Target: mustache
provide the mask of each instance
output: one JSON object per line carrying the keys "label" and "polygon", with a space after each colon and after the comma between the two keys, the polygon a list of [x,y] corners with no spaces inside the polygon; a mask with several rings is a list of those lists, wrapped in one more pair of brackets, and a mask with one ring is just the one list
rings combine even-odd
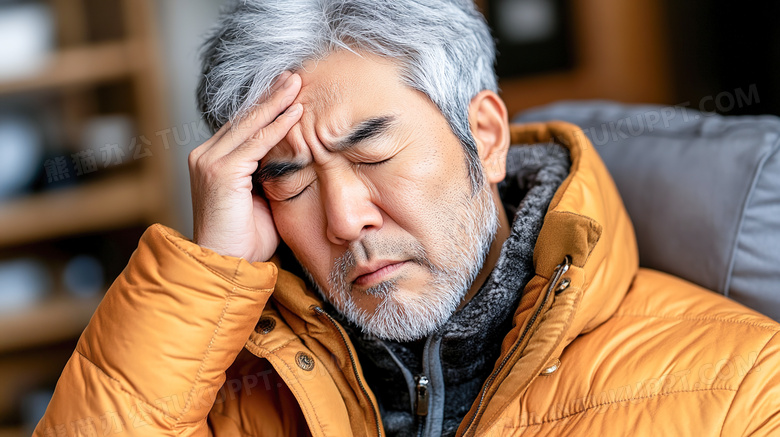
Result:
{"label": "mustache", "polygon": [[375,259],[392,259],[407,260],[433,272],[437,271],[436,267],[431,263],[425,250],[421,244],[415,241],[411,242],[407,241],[402,242],[394,239],[380,239],[380,237],[368,237],[356,242],[351,243],[345,252],[334,260],[333,266],[328,276],[328,283],[332,289],[349,290],[348,278],[359,262],[370,262]]}

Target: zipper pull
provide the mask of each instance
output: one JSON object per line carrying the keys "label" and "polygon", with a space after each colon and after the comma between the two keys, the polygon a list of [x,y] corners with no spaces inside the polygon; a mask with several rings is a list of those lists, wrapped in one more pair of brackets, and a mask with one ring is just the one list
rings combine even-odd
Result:
{"label": "zipper pull", "polygon": [[427,416],[428,412],[429,394],[428,386],[429,382],[428,378],[424,375],[417,376],[416,397],[416,414],[419,416]]}

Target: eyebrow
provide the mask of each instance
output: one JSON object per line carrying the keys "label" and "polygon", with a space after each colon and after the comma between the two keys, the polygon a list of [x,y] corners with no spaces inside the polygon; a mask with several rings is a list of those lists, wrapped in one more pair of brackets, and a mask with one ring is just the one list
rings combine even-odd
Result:
{"label": "eyebrow", "polygon": [[[341,152],[349,149],[367,140],[386,134],[396,120],[396,117],[392,115],[385,116],[379,116],[370,118],[359,123],[345,138],[338,141],[332,148],[335,152]],[[258,183],[268,182],[282,178],[305,168],[304,164],[292,162],[277,162],[271,161],[261,167],[256,174],[256,179]]]}
{"label": "eyebrow", "polygon": [[256,173],[256,181],[261,184],[270,181],[278,179],[301,170],[306,167],[303,164],[287,162],[270,162],[261,167]]}
{"label": "eyebrow", "polygon": [[355,146],[362,142],[382,135],[386,133],[395,121],[397,117],[390,115],[370,118],[359,123],[355,129],[345,138],[337,142],[333,149],[336,151],[343,151]]}

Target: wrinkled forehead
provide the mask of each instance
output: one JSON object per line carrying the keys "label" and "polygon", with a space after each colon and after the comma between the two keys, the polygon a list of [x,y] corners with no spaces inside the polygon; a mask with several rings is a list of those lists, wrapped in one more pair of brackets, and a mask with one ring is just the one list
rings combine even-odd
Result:
{"label": "wrinkled forehead", "polygon": [[397,66],[392,61],[371,55],[359,55],[346,51],[339,51],[317,61],[309,61],[296,71],[301,77],[301,90],[295,100],[303,105],[304,111],[300,121],[294,125],[283,141],[269,152],[268,157],[290,157],[308,153],[307,148],[314,146],[328,146],[340,139],[355,125],[366,119],[389,113],[399,113],[409,98],[415,98],[415,91],[403,84],[398,74]]}
{"label": "wrinkled forehead", "polygon": [[303,104],[310,114],[315,115],[326,115],[329,109],[335,109],[350,100],[352,88],[349,85],[349,78],[339,75],[330,76],[317,80],[304,72],[300,72],[302,79],[302,88],[297,100]]}

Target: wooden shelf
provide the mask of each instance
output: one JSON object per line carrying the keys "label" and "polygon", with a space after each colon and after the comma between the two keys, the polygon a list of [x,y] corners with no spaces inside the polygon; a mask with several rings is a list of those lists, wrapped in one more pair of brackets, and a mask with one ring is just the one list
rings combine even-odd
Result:
{"label": "wooden shelf", "polygon": [[[161,82],[155,2],[148,0],[49,0],[52,6],[58,48],[35,73],[13,78],[0,79],[0,102],[12,109],[22,100],[30,102],[30,110],[40,112],[41,128],[50,129],[50,154],[80,151],[86,124],[91,118],[122,113],[132,117],[136,133],[143,134],[153,142],[154,157],[115,167],[87,177],[69,180],[76,183],[13,199],[0,200],[0,251],[4,257],[29,256],[42,259],[54,258],[46,265],[55,270],[74,252],[81,251],[79,237],[89,233],[104,239],[118,238],[114,245],[100,246],[100,255],[107,257],[106,268],[125,258],[132,249],[128,229],[158,221],[173,222],[175,216],[171,193],[171,168],[167,165],[172,155],[159,149],[154,133],[171,125],[167,118],[165,95]],[[73,344],[88,324],[102,297],[80,299],[55,290],[50,297],[24,310],[0,313],[0,437],[28,436],[31,430],[15,425],[23,422],[18,403],[31,390],[46,389],[60,374],[72,351]],[[48,239],[72,239],[75,244],[47,243]],[[84,247],[90,253],[93,238]]]}
{"label": "wooden shelf", "polygon": [[65,340],[71,338],[77,338],[87,325],[92,315],[95,311],[102,297],[93,298],[59,297],[52,298],[40,303],[29,309],[9,314],[0,314],[0,353]]}
{"label": "wooden shelf", "polygon": [[153,207],[156,193],[147,188],[150,184],[144,183],[141,176],[131,173],[108,179],[61,189],[5,202],[0,204],[0,246],[8,246],[34,242],[46,239],[97,231],[107,230],[141,223],[148,219],[149,209]]}
{"label": "wooden shelf", "polygon": [[25,432],[30,432],[21,427],[5,427],[0,429],[0,437],[23,437],[26,435]]}
{"label": "wooden shelf", "polygon": [[18,79],[0,80],[0,95],[42,90],[86,84],[92,84],[129,75],[133,70],[133,65],[128,43],[122,42],[113,42],[62,50],[51,55],[45,67],[37,74]]}

